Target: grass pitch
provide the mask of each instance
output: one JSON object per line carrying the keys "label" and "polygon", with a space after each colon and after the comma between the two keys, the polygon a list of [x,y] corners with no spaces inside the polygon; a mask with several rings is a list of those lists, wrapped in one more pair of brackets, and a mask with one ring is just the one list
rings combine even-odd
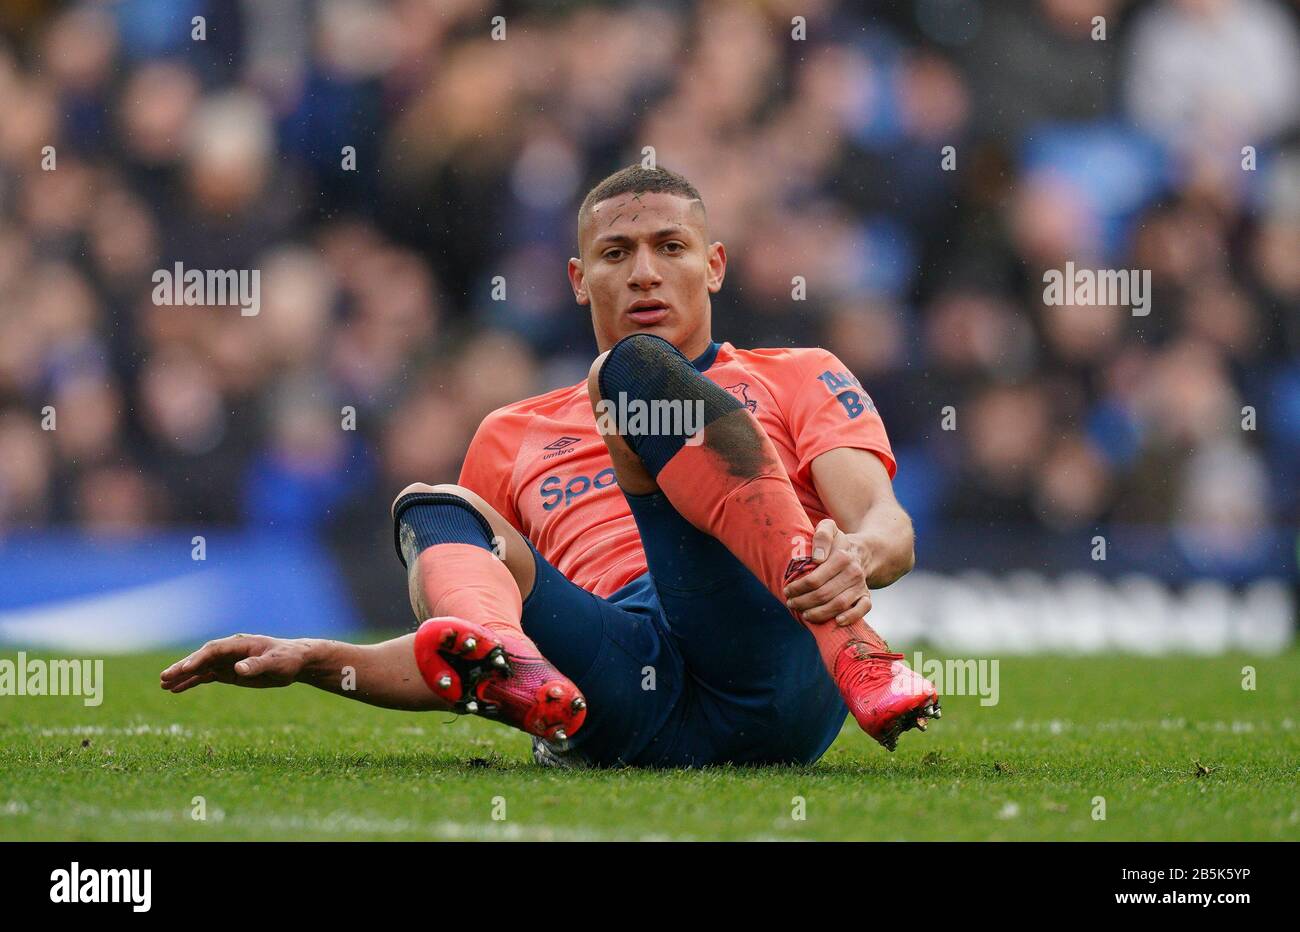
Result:
{"label": "grass pitch", "polygon": [[[925,735],[909,732],[891,756],[849,723],[829,753],[816,766],[793,768],[712,768],[688,771],[551,771],[532,765],[527,737],[480,719],[378,710],[299,686],[276,690],[244,690],[212,684],[176,697],[157,688],[157,672],[182,652],[107,659],[103,705],[91,709],[73,697],[0,697],[0,839],[105,840],[548,840],[688,839],[993,840],[1300,840],[1300,732],[1300,651],[1273,658],[1002,658],[999,704],[982,708],[977,697],[944,696],[944,718]],[[1256,668],[1256,689],[1242,689],[1245,666]]]}

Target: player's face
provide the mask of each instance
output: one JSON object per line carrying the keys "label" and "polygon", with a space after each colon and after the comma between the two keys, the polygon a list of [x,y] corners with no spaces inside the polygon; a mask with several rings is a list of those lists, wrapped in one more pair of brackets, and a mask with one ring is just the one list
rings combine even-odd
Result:
{"label": "player's face", "polygon": [[709,295],[720,290],[727,260],[722,243],[709,243],[701,202],[666,193],[642,193],[617,196],[595,204],[579,229],[580,258],[569,259],[569,277],[579,304],[590,305],[598,347],[604,352],[620,339],[635,332],[649,332],[670,341],[690,359],[703,353],[711,340]]}

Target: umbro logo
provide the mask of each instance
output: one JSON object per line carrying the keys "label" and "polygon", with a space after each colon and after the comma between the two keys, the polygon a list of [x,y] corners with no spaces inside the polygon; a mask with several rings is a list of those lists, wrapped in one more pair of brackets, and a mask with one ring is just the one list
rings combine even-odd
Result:
{"label": "umbro logo", "polygon": [[545,460],[570,452],[574,452],[570,448],[574,445],[580,443],[580,438],[565,435],[559,438],[551,443],[544,446],[543,449],[551,452],[542,457]]}

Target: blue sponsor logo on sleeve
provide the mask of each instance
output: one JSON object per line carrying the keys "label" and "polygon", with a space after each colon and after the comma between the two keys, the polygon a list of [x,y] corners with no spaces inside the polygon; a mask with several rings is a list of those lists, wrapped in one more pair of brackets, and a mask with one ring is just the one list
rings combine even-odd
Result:
{"label": "blue sponsor logo on sleeve", "polygon": [[865,410],[876,411],[875,406],[856,377],[846,371],[836,371],[827,370],[817,377],[827,390],[842,405],[849,419],[855,419]]}

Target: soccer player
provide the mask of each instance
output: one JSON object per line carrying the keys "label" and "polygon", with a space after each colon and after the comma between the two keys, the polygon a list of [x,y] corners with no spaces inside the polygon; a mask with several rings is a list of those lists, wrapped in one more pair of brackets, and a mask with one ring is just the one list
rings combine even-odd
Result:
{"label": "soccer player", "polygon": [[505,406],[484,419],[467,453],[458,485],[409,485],[392,505],[397,550],[406,567],[417,632],[375,646],[237,635],[210,643],[162,672],[162,687],[177,693],[209,681],[268,687],[303,682],[384,707],[482,714],[534,735],[534,759],[553,765],[693,766],[723,763],[808,763],[820,758],[841,730],[847,708],[866,732],[891,751],[900,733],[941,715],[935,687],[906,666],[866,622],[873,588],[889,585],[912,568],[912,524],[891,493],[895,464],[882,422],[866,391],[832,354],[822,349],[738,349],[712,339],[709,296],[722,288],[727,258],[723,244],[709,241],[704,203],[690,182],[671,171],[630,166],[604,179],[585,197],[578,214],[579,254],[567,267],[577,303],[590,307],[599,353],[587,381]]}

